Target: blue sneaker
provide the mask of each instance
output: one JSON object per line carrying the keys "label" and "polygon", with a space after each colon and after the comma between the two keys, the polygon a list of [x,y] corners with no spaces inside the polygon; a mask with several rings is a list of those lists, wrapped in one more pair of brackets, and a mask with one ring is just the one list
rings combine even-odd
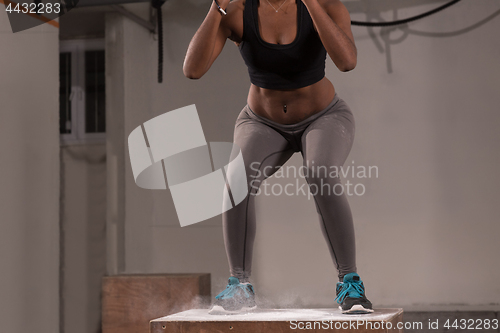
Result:
{"label": "blue sneaker", "polygon": [[356,314],[371,313],[373,311],[371,302],[366,298],[364,285],[357,273],[350,273],[345,275],[342,282],[338,282],[336,288],[336,293],[337,297],[334,299],[340,304],[339,308],[343,313]]}
{"label": "blue sneaker", "polygon": [[255,298],[255,293],[253,287],[250,283],[240,283],[237,277],[230,277],[226,289],[216,296],[216,300],[212,305],[208,313],[211,314],[238,314],[256,309]]}

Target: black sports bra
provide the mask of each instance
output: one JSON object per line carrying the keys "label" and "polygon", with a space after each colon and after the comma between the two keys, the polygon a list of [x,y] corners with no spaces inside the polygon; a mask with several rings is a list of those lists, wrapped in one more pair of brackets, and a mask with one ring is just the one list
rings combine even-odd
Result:
{"label": "black sports bra", "polygon": [[243,16],[244,23],[242,41],[239,46],[240,52],[248,68],[251,82],[257,86],[269,89],[298,89],[316,83],[325,76],[325,69],[326,51],[315,29],[311,18],[307,9],[301,0],[296,0],[297,8],[297,32],[295,40],[289,44],[274,44],[266,42],[261,38],[258,26],[258,10],[259,0],[246,0]]}

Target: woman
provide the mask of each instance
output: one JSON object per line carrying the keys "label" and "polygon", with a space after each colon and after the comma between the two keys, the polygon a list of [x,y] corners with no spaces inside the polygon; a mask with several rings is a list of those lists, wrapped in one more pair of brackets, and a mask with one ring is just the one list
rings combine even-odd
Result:
{"label": "woman", "polygon": [[[249,193],[243,201],[223,214],[223,230],[231,277],[227,288],[217,296],[210,313],[237,313],[255,308],[254,289],[248,281],[251,271],[252,251],[255,234],[255,218],[254,201],[259,185],[276,171],[296,152],[301,152],[307,172],[305,177],[314,196],[323,232],[340,277],[336,287],[337,300],[343,313],[362,313],[373,312],[371,303],[366,299],[363,283],[356,272],[354,230],[351,212],[339,178],[320,172],[321,168],[342,167],[352,147],[355,125],[353,116],[347,104],[336,94],[334,86],[325,76],[325,61],[327,53],[340,71],[350,71],[356,66],[357,52],[350,26],[350,15],[340,0],[214,0],[205,19],[191,41],[184,62],[184,74],[190,79],[198,79],[206,73],[220,53],[228,38],[238,45],[249,72],[251,84],[246,105],[237,118],[233,140],[241,148],[246,170]],[[233,177],[229,170],[227,178]]]}

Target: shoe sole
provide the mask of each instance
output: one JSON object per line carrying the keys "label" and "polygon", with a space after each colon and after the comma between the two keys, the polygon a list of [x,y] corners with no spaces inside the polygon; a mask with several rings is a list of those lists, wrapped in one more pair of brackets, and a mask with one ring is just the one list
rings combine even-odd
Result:
{"label": "shoe sole", "polygon": [[257,307],[256,305],[252,307],[242,307],[242,309],[233,311],[227,310],[226,310],[221,306],[216,305],[211,309],[210,309],[208,313],[212,315],[231,315],[240,314],[248,312],[250,312],[256,309]]}
{"label": "shoe sole", "polygon": [[374,311],[373,309],[369,309],[365,308],[361,305],[357,304],[359,305],[354,305],[349,309],[345,310],[344,311],[340,305],[339,308],[343,314],[360,314],[373,313]]}

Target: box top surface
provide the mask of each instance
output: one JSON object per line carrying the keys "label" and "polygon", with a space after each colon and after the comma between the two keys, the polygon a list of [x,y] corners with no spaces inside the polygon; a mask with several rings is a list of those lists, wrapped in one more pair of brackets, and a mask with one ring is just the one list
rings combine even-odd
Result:
{"label": "box top surface", "polygon": [[259,309],[249,313],[234,315],[212,315],[208,314],[208,309],[194,309],[185,311],[153,320],[151,322],[167,322],[178,321],[201,322],[238,321],[350,321],[354,320],[375,321],[390,321],[395,317],[402,313],[403,309],[399,308],[383,309],[375,309],[374,313],[366,314],[342,314],[339,309],[327,308],[329,309]]}

